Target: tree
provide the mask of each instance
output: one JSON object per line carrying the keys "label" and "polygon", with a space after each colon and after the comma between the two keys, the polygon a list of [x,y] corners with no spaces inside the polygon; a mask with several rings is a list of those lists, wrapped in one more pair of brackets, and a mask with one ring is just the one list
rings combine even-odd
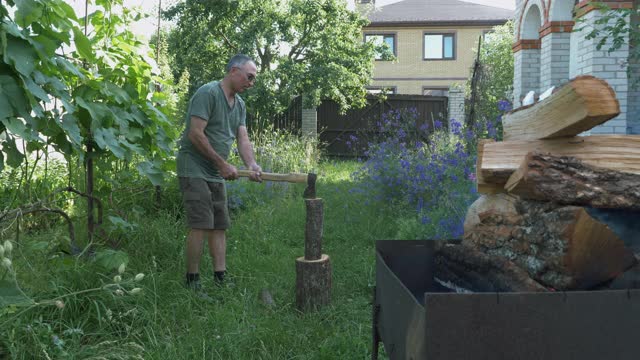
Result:
{"label": "tree", "polygon": [[[138,159],[137,169],[157,185],[163,183],[163,177],[177,132],[164,114],[170,110],[164,107],[167,96],[156,91],[161,80],[157,77],[151,50],[126,29],[132,21],[139,19],[139,15],[122,6],[124,0],[96,0],[97,10],[80,20],[70,6],[61,0],[7,0],[13,11],[12,17],[7,8],[0,2],[0,149],[0,171],[7,164],[17,168],[27,157],[28,153],[37,150],[47,151],[50,146],[66,156],[67,160],[76,157],[85,161],[88,233],[90,241],[94,231],[93,211],[94,163],[95,158],[131,160]],[[21,153],[16,145],[17,139],[26,145]]]}
{"label": "tree", "polygon": [[223,77],[225,63],[233,54],[244,53],[254,58],[259,68],[258,82],[245,96],[249,109],[254,116],[266,118],[284,110],[295,96],[304,94],[305,106],[317,106],[323,98],[336,101],[343,110],[363,106],[366,102],[366,91],[364,87],[370,81],[373,69],[374,45],[363,42],[361,30],[367,21],[358,14],[347,9],[345,0],[242,0],[234,1],[218,0],[206,1],[187,0],[168,9],[164,15],[178,24],[169,37],[171,53],[175,60],[174,73],[176,79],[186,68],[190,75],[191,91],[209,81]]}
{"label": "tree", "polygon": [[[629,63],[628,70],[630,77],[634,82],[632,85],[637,88],[639,79],[636,75],[634,79],[632,72],[640,70],[640,0],[634,0],[632,8],[611,8],[605,3],[593,1],[594,6],[600,10],[603,16],[596,20],[594,25],[586,35],[586,39],[598,39],[597,48],[599,50],[606,46],[609,53],[617,50],[628,41],[629,45]],[[586,27],[582,26],[578,31],[582,30]]]}
{"label": "tree", "polygon": [[[88,24],[78,18],[73,9],[62,0],[30,0],[26,1],[6,1],[15,11],[12,17],[6,7],[0,3],[0,118],[0,170],[7,163],[12,166],[19,166],[26,156],[16,146],[16,139],[25,140],[27,152],[52,146],[67,157],[76,155],[89,160],[99,156],[130,160],[135,156],[142,157],[137,168],[155,183],[162,182],[162,164],[172,151],[171,146],[176,132],[165,116],[164,95],[155,91],[155,84],[161,81],[155,74],[151,50],[127,30],[127,25],[140,16],[121,6],[123,0],[96,0],[97,10],[87,16]],[[89,24],[92,30],[86,33]]]}
{"label": "tree", "polygon": [[513,21],[509,21],[503,25],[494,27],[491,32],[486,34],[482,45],[480,49],[480,66],[477,73],[478,78],[474,108],[475,112],[476,123],[483,125],[490,123],[489,128],[495,124],[492,123],[497,120],[505,109],[506,103],[504,101],[511,98],[514,74],[514,61],[512,47],[514,28]]}

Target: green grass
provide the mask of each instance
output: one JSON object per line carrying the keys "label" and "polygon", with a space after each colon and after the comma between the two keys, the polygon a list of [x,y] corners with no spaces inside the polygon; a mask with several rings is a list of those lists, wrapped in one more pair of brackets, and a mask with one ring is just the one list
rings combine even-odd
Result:
{"label": "green grass", "polygon": [[[17,359],[51,358],[160,359],[369,359],[371,351],[371,303],[374,281],[374,240],[391,238],[398,230],[391,216],[380,209],[365,206],[362,198],[348,192],[353,186],[349,176],[359,165],[354,162],[324,162],[319,169],[318,196],[325,200],[323,251],[331,257],[333,273],[332,304],[318,312],[302,314],[295,309],[295,259],[303,255],[304,243],[305,209],[302,197],[303,185],[292,185],[285,189],[244,181],[233,190],[241,192],[246,200],[233,215],[233,225],[228,234],[228,270],[234,286],[221,289],[213,288],[211,259],[204,255],[201,270],[207,293],[217,300],[213,303],[205,302],[183,287],[185,226],[179,206],[170,203],[164,211],[149,211],[138,219],[136,228],[125,233],[121,249],[128,254],[129,262],[123,278],[128,279],[140,272],[147,274],[139,284],[143,289],[142,294],[119,296],[103,290],[66,298],[63,310],[52,306],[39,306],[18,315],[20,308],[0,311],[0,359],[10,354]],[[18,279],[23,289],[36,300],[47,299],[109,283],[116,272],[106,270],[94,262],[61,255],[39,244],[49,236],[63,236],[64,230],[23,234],[14,251],[14,262]],[[277,305],[268,309],[258,299],[263,287],[271,292]],[[166,199],[176,199],[174,188]]]}

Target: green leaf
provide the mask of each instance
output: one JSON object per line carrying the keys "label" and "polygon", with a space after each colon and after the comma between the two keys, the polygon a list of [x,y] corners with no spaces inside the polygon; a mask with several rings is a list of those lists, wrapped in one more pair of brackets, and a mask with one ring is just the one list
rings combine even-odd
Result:
{"label": "green leaf", "polygon": [[0,309],[9,306],[28,306],[34,304],[34,302],[31,298],[27,297],[24,293],[19,287],[15,279],[4,279],[0,281]]}
{"label": "green leaf", "polygon": [[12,167],[16,168],[20,166],[25,156],[17,149],[17,147],[15,143],[15,139],[11,138],[6,140],[2,145],[3,150],[7,156],[7,164]]}
{"label": "green leaf", "polygon": [[138,164],[137,167],[139,173],[147,177],[155,186],[159,186],[164,185],[164,172],[152,163],[148,161],[145,161]]}
{"label": "green leaf", "polygon": [[86,109],[89,113],[92,119],[98,120],[103,118],[107,114],[108,109],[105,105],[86,101],[83,97],[76,96],[75,99],[77,104],[81,107]]}
{"label": "green leaf", "polygon": [[[13,108],[14,111],[10,113],[9,117],[17,113],[17,114],[26,118],[30,118],[30,112],[31,108],[28,104],[23,89],[18,84],[17,80],[10,76],[4,75],[0,75],[0,98],[4,98],[10,105],[10,107],[3,107],[0,110],[0,114],[6,114],[9,110],[7,109]],[[0,116],[0,120],[4,117]]]}
{"label": "green leaf", "polygon": [[8,34],[12,35],[17,38],[27,39],[26,38],[26,37],[21,31],[17,25],[13,22],[4,22],[3,24],[2,22],[2,27]]}
{"label": "green leaf", "polygon": [[4,54],[4,61],[8,64],[13,65],[18,72],[25,76],[29,76],[34,70],[36,66],[35,64],[38,58],[37,53],[29,42],[10,35],[7,38],[6,52]]}
{"label": "green leaf", "polygon": [[24,77],[23,80],[25,82],[26,88],[30,91],[32,95],[38,98],[46,103],[50,103],[50,99],[47,93],[30,78],[28,77]]}
{"label": "green leaf", "polygon": [[77,119],[72,114],[68,113],[62,117],[61,122],[62,127],[66,134],[72,141],[75,145],[80,146],[82,142],[82,137],[80,132],[80,128],[79,128]]}
{"label": "green leaf", "polygon": [[93,131],[93,136],[98,146],[102,149],[108,149],[117,157],[121,159],[125,158],[126,154],[126,150],[122,148],[122,147],[114,133],[114,129],[110,128],[94,128]]}
{"label": "green leaf", "polygon": [[24,122],[14,117],[11,117],[3,120],[2,119],[2,123],[6,126],[6,128],[11,134],[16,135],[20,137],[25,137],[29,136],[29,133]]}
{"label": "green leaf", "polygon": [[131,101],[131,99],[127,92],[120,87],[108,81],[103,83],[104,86],[101,91],[105,96],[113,96],[118,104],[123,104]]}
{"label": "green leaf", "polygon": [[132,224],[118,216],[113,216],[109,215],[108,218],[111,223],[113,227],[120,230],[129,231],[133,230],[136,226],[136,224]]}
{"label": "green leaf", "polygon": [[93,61],[95,58],[92,49],[91,43],[89,39],[84,35],[80,29],[73,27],[74,37],[74,42],[77,50],[81,57],[85,58],[86,60]]}
{"label": "green leaf", "polygon": [[65,59],[61,57],[55,59],[55,61],[58,66],[64,71],[70,72],[74,75],[78,76],[79,78],[84,79],[85,77],[78,67],[73,64]]}
{"label": "green leaf", "polygon": [[97,264],[107,271],[117,270],[121,264],[127,264],[129,260],[128,254],[122,251],[109,249],[107,249],[96,252],[94,260],[96,264]]}
{"label": "green leaf", "polygon": [[0,121],[11,116],[13,116],[13,112],[10,104],[8,96],[4,93],[1,81],[0,83]]}
{"label": "green leaf", "polygon": [[25,28],[32,23],[36,21],[42,17],[42,4],[34,0],[16,0],[15,2],[17,9],[15,13],[15,21],[21,26]]}
{"label": "green leaf", "polygon": [[74,10],[71,6],[67,4],[63,1],[58,1],[60,2],[55,2],[55,5],[53,5],[54,11],[59,15],[64,17],[65,16],[70,19],[74,20],[78,20],[76,14]]}

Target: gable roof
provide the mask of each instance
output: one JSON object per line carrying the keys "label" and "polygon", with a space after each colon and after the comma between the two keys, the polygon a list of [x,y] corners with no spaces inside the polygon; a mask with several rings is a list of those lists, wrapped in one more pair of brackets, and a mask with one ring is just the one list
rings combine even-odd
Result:
{"label": "gable roof", "polygon": [[378,26],[401,26],[424,25],[497,25],[502,24],[515,16],[515,11],[511,10],[455,0],[405,0],[377,8],[369,14],[368,18],[371,22],[367,27]]}

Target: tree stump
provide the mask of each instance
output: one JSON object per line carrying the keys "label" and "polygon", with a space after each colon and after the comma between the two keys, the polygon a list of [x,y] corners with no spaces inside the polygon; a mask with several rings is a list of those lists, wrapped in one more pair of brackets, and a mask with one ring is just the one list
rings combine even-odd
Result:
{"label": "tree stump", "polygon": [[308,260],[303,257],[296,259],[296,306],[300,311],[315,310],[330,303],[331,291],[331,267],[329,255],[322,254],[319,260]]}
{"label": "tree stump", "polygon": [[305,254],[304,258],[307,260],[317,260],[321,258],[322,254],[323,217],[323,203],[322,199],[316,199],[305,199],[306,209],[305,243]]}

